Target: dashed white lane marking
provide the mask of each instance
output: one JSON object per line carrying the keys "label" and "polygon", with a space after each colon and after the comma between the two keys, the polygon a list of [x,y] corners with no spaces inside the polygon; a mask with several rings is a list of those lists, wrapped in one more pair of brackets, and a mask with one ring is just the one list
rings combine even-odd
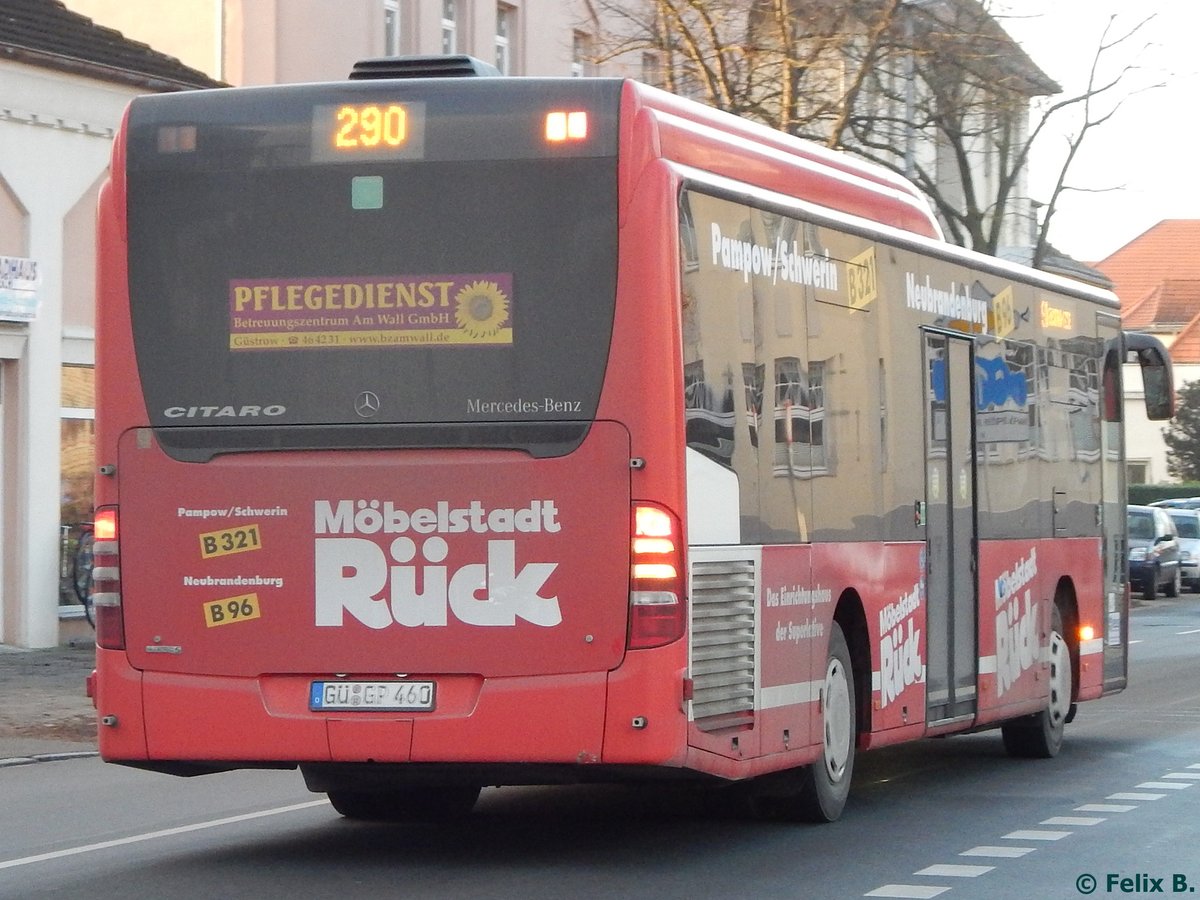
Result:
{"label": "dashed white lane marking", "polygon": [[1175,633],[1177,636],[1182,635],[1187,635],[1200,633],[1200,629],[1190,629],[1192,630],[1187,630]]}
{"label": "dashed white lane marking", "polygon": [[183,826],[106,841],[10,860],[0,861],[0,869],[7,869],[117,847],[253,820],[326,805],[329,801],[322,799],[297,804]]}
{"label": "dashed white lane marking", "polygon": [[1039,825],[1046,826],[1094,826],[1107,820],[1103,817],[1059,816],[1050,818],[1039,823]]}
{"label": "dashed white lane marking", "polygon": [[1071,835],[1073,832],[1065,831],[1035,830],[1018,830],[1002,836],[1003,839],[1035,841],[1056,841]]}
{"label": "dashed white lane marking", "polygon": [[937,864],[913,873],[917,876],[954,877],[975,878],[993,870],[995,866],[941,864]]}
{"label": "dashed white lane marking", "polygon": [[935,887],[915,885],[893,884],[886,884],[863,895],[869,897],[900,898],[904,900],[930,900],[951,889],[947,887]]}
{"label": "dashed white lane marking", "polygon": [[998,846],[979,846],[958,854],[961,856],[972,857],[1018,858],[1033,852],[1038,848],[1013,846],[1002,847]]}
{"label": "dashed white lane marking", "polygon": [[1151,801],[1160,799],[1167,795],[1161,793],[1127,792],[1118,792],[1107,796],[1106,799],[1111,800]]}
{"label": "dashed white lane marking", "polygon": [[[1166,793],[1150,793],[1146,790],[1179,791],[1200,782],[1200,772],[1174,772],[1164,774],[1161,781],[1144,782],[1136,786],[1140,791],[1119,792],[1108,795],[1105,799],[1111,801],[1152,801],[1167,797]],[[901,884],[886,884],[863,895],[867,897],[891,898],[895,900],[931,900],[950,890],[951,886],[932,886]],[[979,877],[993,870],[995,866],[936,864],[915,872],[915,876],[931,877],[970,878]],[[1033,852],[1037,847],[1001,846],[981,845],[959,853],[960,857],[1008,859],[1019,858]],[[1072,835],[1073,831],[1028,829],[1014,831],[1002,836],[1003,840],[1053,842]],[[1042,826],[1090,827],[1107,821],[1107,817],[1085,816],[1058,816],[1041,821]],[[1136,805],[1112,803],[1096,803],[1077,806],[1073,812],[1120,813],[1136,809]],[[1200,762],[1186,766],[1190,770],[1200,770]]]}

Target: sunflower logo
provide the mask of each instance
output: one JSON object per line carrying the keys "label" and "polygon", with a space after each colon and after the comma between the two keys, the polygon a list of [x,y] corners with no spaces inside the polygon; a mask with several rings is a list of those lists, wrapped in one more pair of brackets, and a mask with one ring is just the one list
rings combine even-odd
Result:
{"label": "sunflower logo", "polygon": [[455,320],[460,330],[473,339],[482,340],[492,338],[499,334],[509,315],[509,300],[496,282],[488,281],[475,281],[462,288],[455,297]]}

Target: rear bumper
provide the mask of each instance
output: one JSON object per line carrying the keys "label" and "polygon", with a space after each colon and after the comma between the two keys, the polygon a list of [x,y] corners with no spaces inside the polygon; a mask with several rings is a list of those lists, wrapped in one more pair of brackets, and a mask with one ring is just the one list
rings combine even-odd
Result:
{"label": "rear bumper", "polygon": [[[100,727],[99,746],[103,759],[184,774],[242,767],[372,763],[480,766],[561,765],[671,765],[683,756],[687,730],[681,702],[682,683],[657,692],[645,689],[644,659],[655,651],[638,652],[617,671],[554,676],[495,678],[456,676],[438,678],[438,710],[430,713],[358,712],[314,713],[307,708],[312,676],[269,676],[246,678],[143,672],[131,668],[123,651],[97,651],[96,700],[100,718],[112,723]],[[629,687],[639,684],[644,687],[634,695]]]}

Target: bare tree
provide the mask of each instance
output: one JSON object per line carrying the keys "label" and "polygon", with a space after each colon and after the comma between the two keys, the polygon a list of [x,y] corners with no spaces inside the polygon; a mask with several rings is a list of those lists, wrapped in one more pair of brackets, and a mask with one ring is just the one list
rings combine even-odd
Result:
{"label": "bare tree", "polygon": [[[1035,111],[1036,117],[1026,149],[1049,131],[1052,121],[1056,123],[1064,116],[1073,116],[1074,120],[1063,136],[1064,154],[1055,183],[1045,204],[1045,212],[1036,236],[1034,264],[1040,264],[1049,249],[1048,238],[1051,222],[1060,198],[1067,192],[1091,192],[1117,189],[1119,185],[1092,188],[1069,184],[1070,170],[1086,138],[1092,131],[1108,122],[1133,95],[1165,87],[1165,81],[1156,79],[1131,90],[1129,86],[1130,77],[1141,70],[1130,50],[1155,16],[1151,15],[1141,19],[1130,27],[1119,28],[1115,15],[1109,18],[1092,58],[1084,89],[1072,97],[1042,104]],[[1125,60],[1113,68],[1108,68],[1109,60],[1115,53]],[[1145,50],[1150,45],[1142,45],[1139,50]]]}
{"label": "bare tree", "polygon": [[794,134],[809,135],[813,122],[825,122],[842,117],[856,86],[847,87],[847,70],[858,83],[869,66],[863,64],[862,37],[866,27],[885,35],[889,19],[903,0],[728,0],[594,0],[598,18],[608,24],[607,31],[597,45],[596,63],[647,53],[655,60],[656,72],[646,74],[660,86],[736,114],[749,117]]}
{"label": "bare tree", "polygon": [[[1124,100],[1129,64],[1108,78],[1099,75],[1110,56],[1127,51],[1146,21],[1118,34],[1111,24],[1096,49],[1087,88],[1069,97],[1013,42],[979,0],[681,0],[592,0],[599,19],[611,25],[598,46],[597,62],[638,54],[655,61],[657,83],[668,89],[831,147],[847,149],[907,176],[929,197],[952,241],[992,255],[1013,242],[1033,243],[1035,266],[1046,256],[1048,231],[1059,197],[1069,189],[1068,170],[1088,133],[1108,120]],[[1035,229],[1025,182],[1030,151],[1062,118],[1077,115],[1055,188],[1040,205],[1044,216]]]}
{"label": "bare tree", "polygon": [[[860,108],[840,140],[843,145],[910,178],[930,197],[952,241],[994,255],[1012,238],[1012,227],[1005,224],[1015,215],[1031,214],[1026,180],[1030,155],[1034,145],[1049,138],[1060,121],[1074,119],[1065,139],[1067,145],[1051,196],[1041,201],[1042,219],[1026,232],[1033,249],[1032,264],[1041,265],[1049,249],[1048,232],[1060,197],[1069,189],[1069,171],[1086,136],[1111,118],[1129,96],[1128,77],[1138,67],[1128,62],[1107,76],[1112,55],[1129,53],[1149,18],[1121,31],[1112,18],[1094,51],[1086,84],[1081,91],[1067,96],[1012,41],[985,7],[971,0],[910,0],[902,38],[895,45],[911,66],[911,76],[900,80],[905,95],[887,89],[896,82],[873,72],[869,94],[891,111],[902,110],[907,129],[903,150],[887,137],[888,112]],[[933,149],[922,154],[914,145]]]}
{"label": "bare tree", "polygon": [[894,36],[888,64],[869,75],[871,104],[858,107],[837,142],[910,178],[932,201],[952,241],[985,252],[996,253],[1004,243],[1006,218],[1020,198],[1029,146],[1028,111],[1032,97],[1056,94],[1061,90],[1011,40],[984,8],[972,0],[925,0],[907,5],[903,22]]}

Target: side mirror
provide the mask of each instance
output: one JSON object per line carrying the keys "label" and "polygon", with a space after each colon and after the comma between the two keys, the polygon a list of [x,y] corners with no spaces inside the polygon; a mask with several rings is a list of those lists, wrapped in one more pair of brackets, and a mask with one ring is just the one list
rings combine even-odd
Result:
{"label": "side mirror", "polygon": [[1144,392],[1144,400],[1147,417],[1151,420],[1165,420],[1174,416],[1175,408],[1172,369],[1169,355],[1164,345],[1156,338],[1150,335],[1136,332],[1125,332],[1125,349],[1134,354],[1141,369]]}

